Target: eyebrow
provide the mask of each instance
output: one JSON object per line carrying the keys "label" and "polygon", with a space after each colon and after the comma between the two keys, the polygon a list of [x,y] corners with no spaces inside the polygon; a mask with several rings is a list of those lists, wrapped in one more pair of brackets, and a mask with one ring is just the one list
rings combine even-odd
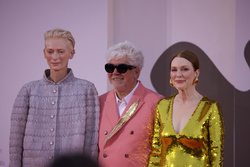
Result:
{"label": "eyebrow", "polygon": [[[181,68],[184,67],[190,67],[187,65],[183,65],[185,66],[180,66]],[[171,68],[178,68],[175,66],[171,66]]]}
{"label": "eyebrow", "polygon": [[66,50],[63,48],[59,48],[55,49],[51,48],[46,48],[46,50]]}

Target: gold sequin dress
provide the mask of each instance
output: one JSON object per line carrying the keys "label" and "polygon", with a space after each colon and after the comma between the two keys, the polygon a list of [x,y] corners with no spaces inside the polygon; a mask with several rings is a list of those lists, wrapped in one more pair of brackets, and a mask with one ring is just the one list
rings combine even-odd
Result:
{"label": "gold sequin dress", "polygon": [[186,125],[178,135],[175,131],[172,124],[172,111],[173,101],[176,95],[173,95],[168,98],[163,99],[157,104],[156,111],[152,144],[152,149],[149,160],[149,167],[159,166],[164,167],[212,167],[223,166],[223,158],[224,136],[224,124],[222,114],[218,103],[203,96],[193,114]]}

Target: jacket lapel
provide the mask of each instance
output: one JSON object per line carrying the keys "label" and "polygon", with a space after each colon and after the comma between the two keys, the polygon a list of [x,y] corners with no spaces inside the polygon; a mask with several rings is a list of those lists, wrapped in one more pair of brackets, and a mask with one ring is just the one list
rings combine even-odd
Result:
{"label": "jacket lapel", "polygon": [[[116,110],[116,114],[115,112],[114,114],[114,107],[113,110],[110,108],[111,109],[108,114],[109,114],[110,120],[113,123],[115,123],[113,128],[117,125],[118,121],[122,118],[131,105],[137,101],[139,99],[137,108],[136,109],[134,113],[130,118],[128,121],[127,121],[118,129],[116,131],[110,138],[120,131],[134,116],[137,113],[144,103],[144,88],[140,81],[139,85],[132,96],[130,100],[121,117],[119,119],[118,111],[116,103],[115,102],[115,95],[113,94],[114,96],[112,101],[114,101],[111,103],[115,103],[115,105],[113,107],[115,106]],[[117,114],[118,120],[116,120],[113,116]],[[112,92],[114,93],[113,90]]]}
{"label": "jacket lapel", "polygon": [[106,101],[104,105],[105,105],[105,109],[104,110],[108,112],[106,112],[107,116],[107,117],[109,121],[112,126],[112,128],[114,128],[118,122],[119,120],[119,116],[116,102],[115,95],[115,91],[113,90],[112,92],[111,90],[107,97],[108,100]]}
{"label": "jacket lapel", "polygon": [[[137,88],[131,98],[129,102],[124,111],[127,111],[130,106],[136,101],[139,99],[138,107],[137,108],[135,112],[134,111],[134,115],[140,108],[144,103],[144,87],[141,82],[140,82]],[[124,112],[123,112],[122,116],[126,113]],[[133,117],[132,115],[131,119]]]}

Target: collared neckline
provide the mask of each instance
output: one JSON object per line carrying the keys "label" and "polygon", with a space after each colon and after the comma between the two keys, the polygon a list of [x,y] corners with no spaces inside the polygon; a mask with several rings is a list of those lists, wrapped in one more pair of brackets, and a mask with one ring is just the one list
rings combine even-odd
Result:
{"label": "collared neckline", "polygon": [[138,80],[136,85],[130,93],[125,97],[123,99],[119,99],[115,91],[116,102],[118,105],[118,102],[122,103],[123,102],[127,103],[125,104],[127,105],[129,101],[132,97],[132,96],[139,85],[140,82]]}
{"label": "collared neckline", "polygon": [[56,83],[52,81],[48,78],[50,75],[50,69],[46,69],[43,76],[43,80],[48,83],[54,84],[58,84],[70,81],[73,77],[74,79],[74,75],[72,70],[70,69],[72,68],[68,68],[67,70],[67,74],[63,79]]}

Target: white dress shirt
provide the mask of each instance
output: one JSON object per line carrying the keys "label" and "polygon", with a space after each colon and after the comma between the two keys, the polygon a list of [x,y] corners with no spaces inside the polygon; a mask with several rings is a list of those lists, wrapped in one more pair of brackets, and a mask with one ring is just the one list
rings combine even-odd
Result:
{"label": "white dress shirt", "polygon": [[118,107],[118,111],[120,118],[122,114],[123,114],[124,110],[126,107],[128,103],[132,96],[139,84],[139,82],[137,82],[136,86],[134,88],[127,96],[122,99],[120,99],[118,98],[116,93],[115,92],[117,107]]}

